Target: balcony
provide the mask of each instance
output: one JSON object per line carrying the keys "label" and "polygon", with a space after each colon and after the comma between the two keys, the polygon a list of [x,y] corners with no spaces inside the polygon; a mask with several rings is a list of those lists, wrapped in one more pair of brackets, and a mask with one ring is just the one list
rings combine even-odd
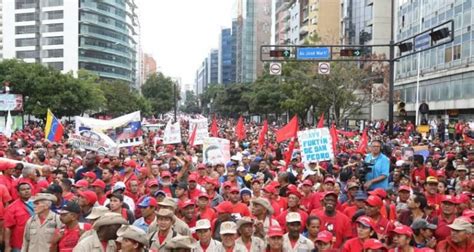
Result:
{"label": "balcony", "polygon": [[299,32],[300,36],[304,36],[304,35],[308,34],[308,28],[305,24],[305,26],[300,27],[300,31]]}

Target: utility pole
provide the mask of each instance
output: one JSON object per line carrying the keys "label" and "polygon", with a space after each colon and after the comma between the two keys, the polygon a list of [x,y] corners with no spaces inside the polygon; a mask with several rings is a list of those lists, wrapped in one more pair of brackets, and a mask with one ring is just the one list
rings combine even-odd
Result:
{"label": "utility pole", "polygon": [[394,113],[393,111],[394,107],[394,96],[395,68],[395,53],[394,30],[394,25],[395,15],[394,10],[395,12],[394,5],[395,1],[393,0],[391,2],[391,28],[390,51],[390,58],[389,65],[390,69],[389,86],[389,95],[388,108],[389,106],[388,117],[389,117],[388,124],[389,135],[391,136],[393,135]]}
{"label": "utility pole", "polygon": [[175,83],[173,83],[173,88],[174,104],[174,122],[177,122],[177,84]]}

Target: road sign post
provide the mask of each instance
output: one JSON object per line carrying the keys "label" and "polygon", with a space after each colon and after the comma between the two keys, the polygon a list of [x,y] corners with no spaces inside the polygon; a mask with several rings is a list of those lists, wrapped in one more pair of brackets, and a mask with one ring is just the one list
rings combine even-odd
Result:
{"label": "road sign post", "polygon": [[320,62],[318,65],[318,74],[321,74],[326,75],[330,74],[330,63],[328,62]]}
{"label": "road sign post", "polygon": [[282,64],[277,62],[272,62],[271,64],[270,62],[269,71],[270,75],[281,75],[282,71]]}

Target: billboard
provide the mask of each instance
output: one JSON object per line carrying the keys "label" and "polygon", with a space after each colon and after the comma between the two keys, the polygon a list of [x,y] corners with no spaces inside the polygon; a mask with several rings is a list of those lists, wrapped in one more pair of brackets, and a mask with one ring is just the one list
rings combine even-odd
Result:
{"label": "billboard", "polygon": [[0,94],[0,111],[22,111],[23,109],[23,96],[19,94]]}

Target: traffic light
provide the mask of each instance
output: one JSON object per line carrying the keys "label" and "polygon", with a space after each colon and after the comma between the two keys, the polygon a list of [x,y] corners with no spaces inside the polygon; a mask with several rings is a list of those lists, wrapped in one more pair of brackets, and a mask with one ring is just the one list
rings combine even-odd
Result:
{"label": "traffic light", "polygon": [[291,54],[290,50],[270,50],[270,57],[275,57],[280,58],[282,57],[286,58],[290,57]]}
{"label": "traffic light", "polygon": [[341,49],[340,52],[340,56],[351,57],[358,57],[362,55],[362,53],[361,49]]}
{"label": "traffic light", "polygon": [[407,114],[406,110],[405,109],[405,102],[401,101],[397,104],[397,110],[399,114],[399,116],[406,116]]}

